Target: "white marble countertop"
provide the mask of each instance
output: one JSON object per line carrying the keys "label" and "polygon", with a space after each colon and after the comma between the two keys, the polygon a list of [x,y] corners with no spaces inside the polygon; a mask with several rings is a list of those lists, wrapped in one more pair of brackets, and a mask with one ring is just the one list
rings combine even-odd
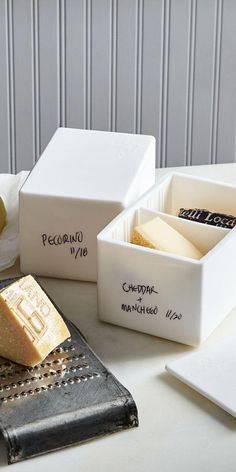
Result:
{"label": "white marble countertop", "polygon": [[[59,472],[118,471],[141,472],[145,471],[156,472],[184,471],[189,472],[236,472],[236,420],[224,411],[199,394],[169,375],[164,369],[166,363],[192,350],[192,348],[169,341],[99,322],[97,318],[96,284],[90,283],[41,278],[42,284],[67,316],[80,328],[89,343],[105,364],[130,391],[135,399],[139,413],[140,426],[136,428],[91,441],[85,444],[68,448],[10,466],[10,470],[20,472],[51,470]],[[236,164],[224,164],[213,166],[201,166],[189,168],[177,168],[181,171],[236,184]],[[215,331],[200,349],[207,345],[215,344],[220,340],[236,333],[236,308]],[[3,442],[0,442],[0,468],[8,470]],[[0,274],[1,278],[19,273],[19,264]],[[158,177],[173,169],[156,170]]]}

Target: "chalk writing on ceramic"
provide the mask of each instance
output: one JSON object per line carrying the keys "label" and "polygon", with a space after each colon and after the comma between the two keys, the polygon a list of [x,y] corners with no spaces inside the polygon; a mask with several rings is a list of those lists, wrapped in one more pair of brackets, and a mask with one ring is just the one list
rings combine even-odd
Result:
{"label": "chalk writing on ceramic", "polygon": [[132,304],[134,305],[126,304],[122,303],[121,306],[122,311],[129,312],[136,312],[139,314],[157,315],[158,313],[158,307],[156,306],[151,306],[139,305],[138,303]]}
{"label": "chalk writing on ceramic", "polygon": [[127,293],[132,292],[136,292],[139,294],[146,295],[144,294],[150,295],[154,294],[152,293],[158,294],[158,291],[154,288],[156,287],[148,285],[140,284],[136,284],[124,282],[122,285],[122,287],[123,291]]}
{"label": "chalk writing on ceramic", "polygon": [[88,253],[88,248],[85,246],[81,246],[82,241],[83,243],[84,237],[82,230],[69,234],[70,233],[56,234],[53,235],[44,233],[41,236],[41,241],[44,247],[47,246],[54,246],[69,245],[70,254],[74,259],[87,257]]}
{"label": "chalk writing on ceramic", "polygon": [[78,243],[82,243],[83,241],[83,232],[81,231],[77,231],[76,233],[70,234],[66,233],[62,234],[49,235],[45,234],[45,233],[41,235],[42,241],[43,246],[50,245],[58,246],[59,245],[63,245],[69,243],[69,244]]}
{"label": "chalk writing on ceramic", "polygon": [[177,313],[171,309],[168,309],[166,313],[166,318],[168,318],[170,320],[180,320],[182,319],[182,315],[181,313]]}
{"label": "chalk writing on ceramic", "polygon": [[[141,315],[154,315],[154,316],[158,315],[158,306],[154,303],[152,306],[150,303],[150,296],[154,296],[158,294],[157,288],[153,285],[145,284],[141,284],[131,283],[126,281],[121,284],[122,291],[123,295],[129,295],[129,303],[121,303],[121,310],[127,313],[135,312]],[[130,301],[130,297],[132,297],[134,301]],[[156,303],[156,296],[155,301]]]}
{"label": "chalk writing on ceramic", "polygon": [[74,255],[74,258],[77,259],[79,257],[86,257],[88,253],[88,251],[87,247],[80,247],[76,248],[72,246],[71,248],[70,246],[70,251],[71,255]]}

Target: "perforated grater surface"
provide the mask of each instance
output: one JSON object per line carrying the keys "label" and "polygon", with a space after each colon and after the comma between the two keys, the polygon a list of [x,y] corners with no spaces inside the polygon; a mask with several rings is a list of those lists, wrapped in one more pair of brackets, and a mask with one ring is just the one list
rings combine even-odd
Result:
{"label": "perforated grater surface", "polygon": [[[28,368],[0,358],[0,426],[7,445],[8,463],[13,463],[37,455],[84,441],[102,435],[138,425],[137,409],[131,395],[105,367],[90,348],[76,327],[64,317],[58,308],[65,321],[71,334],[71,338],[52,351],[44,361],[36,366]],[[14,279],[6,279],[0,282],[0,289],[14,281]]]}

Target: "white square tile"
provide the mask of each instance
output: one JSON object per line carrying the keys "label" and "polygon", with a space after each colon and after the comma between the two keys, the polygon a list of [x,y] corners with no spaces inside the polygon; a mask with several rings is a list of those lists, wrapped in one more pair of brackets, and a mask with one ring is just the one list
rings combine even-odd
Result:
{"label": "white square tile", "polygon": [[236,418],[236,337],[232,337],[221,342],[215,346],[209,347],[183,357],[166,365],[166,370],[171,374],[194,389],[225,410]]}

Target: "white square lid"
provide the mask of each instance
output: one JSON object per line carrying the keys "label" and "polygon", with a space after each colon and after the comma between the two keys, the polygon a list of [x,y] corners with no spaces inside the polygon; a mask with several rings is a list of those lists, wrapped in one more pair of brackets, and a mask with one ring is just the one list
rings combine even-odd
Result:
{"label": "white square lid", "polygon": [[187,355],[166,365],[166,370],[180,380],[200,393],[236,418],[236,337],[228,338],[216,345]]}
{"label": "white square lid", "polygon": [[23,188],[23,192],[53,196],[65,196],[93,200],[98,200],[114,202],[124,202],[131,185],[137,174],[145,164],[145,158],[152,145],[153,159],[149,161],[150,171],[153,175],[153,186],[155,167],[155,138],[151,136],[101,131],[84,130],[67,128],[58,128],[30,175]]}

